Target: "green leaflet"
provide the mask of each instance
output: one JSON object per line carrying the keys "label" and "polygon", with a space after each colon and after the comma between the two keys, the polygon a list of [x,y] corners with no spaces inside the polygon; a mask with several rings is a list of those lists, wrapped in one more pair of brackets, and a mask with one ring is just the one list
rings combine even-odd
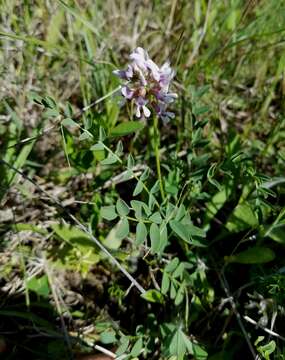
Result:
{"label": "green leaflet", "polygon": [[260,264],[269,262],[275,259],[275,255],[274,251],[267,247],[255,246],[237,254],[227,257],[224,259],[228,262],[246,264]]}

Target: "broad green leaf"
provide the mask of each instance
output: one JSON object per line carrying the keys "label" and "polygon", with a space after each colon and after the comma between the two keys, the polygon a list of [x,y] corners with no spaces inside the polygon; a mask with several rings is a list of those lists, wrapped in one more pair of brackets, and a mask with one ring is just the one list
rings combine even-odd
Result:
{"label": "broad green leaf", "polygon": [[[175,219],[177,221],[183,220],[181,219],[184,218],[186,214],[186,210],[184,205],[182,203],[181,207],[180,205],[176,212]],[[175,206],[174,209],[175,211]],[[173,213],[173,210],[172,211]]]}
{"label": "broad green leaf", "polygon": [[181,262],[173,273],[172,276],[174,278],[181,277],[185,268],[185,266],[183,262]]}
{"label": "broad green leaf", "polygon": [[112,330],[107,330],[100,334],[100,341],[104,344],[111,344],[116,342],[117,341],[115,332]]}
{"label": "broad green leaf", "polygon": [[186,284],[182,283],[179,288],[177,292],[177,294],[175,298],[175,302],[174,302],[177,307],[183,300],[184,299],[185,285]]}
{"label": "broad green leaf", "polygon": [[211,220],[223,206],[231,194],[232,192],[232,188],[230,187],[226,187],[220,191],[213,196],[211,200],[211,201],[206,204],[206,208],[207,208],[205,216],[205,224],[208,224]]}
{"label": "broad green leaf", "polygon": [[170,344],[169,345],[169,351],[171,355],[176,355],[180,360],[184,359],[186,352],[194,357],[195,360],[206,360],[208,356],[208,354],[197,344],[191,341],[188,337],[182,330],[181,327],[174,332],[173,333]]}
{"label": "broad green leaf", "polygon": [[65,118],[61,123],[62,125],[66,127],[67,126],[73,127],[77,127],[79,126],[75,121],[70,118]]}
{"label": "broad green leaf", "polygon": [[150,302],[157,303],[163,303],[163,298],[162,294],[158,291],[154,289],[151,289],[142,294],[141,297]]}
{"label": "broad green leaf", "polygon": [[159,212],[158,211],[156,212],[149,217],[149,220],[157,224],[161,224],[162,220],[162,218]]}
{"label": "broad green leaf", "polygon": [[128,348],[129,344],[129,338],[126,336],[122,336],[120,340],[120,345],[116,351],[116,353],[117,357],[118,357],[126,352]]}
{"label": "broad green leaf", "polygon": [[53,227],[52,228],[58,236],[67,242],[71,244],[80,244],[89,246],[94,244],[93,243],[91,239],[90,241],[90,237],[84,232],[78,228],[74,226],[72,226],[61,224],[55,224],[51,226]]}
{"label": "broad green leaf", "polygon": [[159,231],[160,229],[160,240],[159,249],[159,253],[162,253],[167,245],[168,239],[168,231],[167,226],[164,221],[160,226]]}
{"label": "broad green leaf", "polygon": [[116,209],[119,215],[122,216],[126,216],[128,215],[130,211],[129,207],[124,200],[120,199],[118,199],[116,203]]}
{"label": "broad green leaf", "polygon": [[162,279],[161,290],[162,294],[164,294],[164,295],[168,292],[170,285],[170,279],[168,274],[164,271]]}
{"label": "broad green leaf", "polygon": [[116,212],[116,207],[113,205],[109,205],[111,206],[105,206],[101,208],[101,216],[105,219],[110,221],[115,219],[118,216]]}
{"label": "broad green leaf", "polygon": [[208,355],[206,351],[202,349],[199,345],[190,340],[188,336],[183,332],[181,334],[187,349],[188,353],[194,356],[195,360],[206,360],[208,357]]}
{"label": "broad green leaf", "polygon": [[186,225],[189,235],[190,233],[190,237],[200,237],[205,238],[206,236],[206,234],[204,230],[192,224],[188,224]]}
{"label": "broad green leaf", "polygon": [[118,141],[115,152],[115,154],[119,157],[123,155],[124,150],[122,141],[120,141],[122,140]]}
{"label": "broad green leaf", "polygon": [[105,149],[103,144],[102,143],[99,143],[92,145],[90,149],[92,151],[94,151],[94,155],[97,160],[102,162],[105,158]]}
{"label": "broad green leaf", "polygon": [[164,270],[169,273],[173,272],[175,270],[179,263],[179,259],[176,257],[172,259],[166,266]]}
{"label": "broad green leaf", "polygon": [[146,179],[149,177],[150,173],[150,170],[147,166],[146,168],[142,174],[140,178],[141,180],[142,181],[148,180]]}
{"label": "broad green leaf", "polygon": [[177,291],[176,287],[174,283],[175,282],[171,282],[170,291],[170,298],[173,299],[176,297]]}
{"label": "broad green leaf", "polygon": [[183,359],[186,352],[186,345],[182,336],[182,330],[178,329],[179,330],[175,331],[172,337],[171,341],[169,345],[169,351],[171,355],[176,355],[178,359]]}
{"label": "broad green leaf", "polygon": [[132,177],[133,179],[134,174],[132,170],[126,170],[123,174],[123,181],[126,181],[131,179]]}
{"label": "broad green leaf", "polygon": [[122,239],[117,236],[117,229],[120,224],[118,223],[112,228],[106,237],[101,240],[103,245],[110,249],[116,250],[121,246],[122,240]]}
{"label": "broad green leaf", "polygon": [[140,201],[135,200],[131,200],[131,203],[130,201],[133,210],[135,211],[135,216],[138,220],[142,219],[142,204],[144,204]]}
{"label": "broad green leaf", "polygon": [[[98,250],[94,243],[86,233],[74,226],[69,226],[61,224],[53,224],[52,228],[58,236],[62,239],[73,248],[74,248],[80,252],[78,256],[81,260],[82,265],[90,266],[97,263],[100,259],[100,255],[98,254]],[[62,261],[64,262],[68,256],[70,250],[66,249],[63,253],[65,257]]]}
{"label": "broad green leaf", "polygon": [[157,193],[158,192],[160,187],[159,182],[159,180],[157,180],[150,190],[150,193],[153,194]]}
{"label": "broad green leaf", "polygon": [[89,140],[93,138],[92,137],[87,131],[84,131],[84,133],[83,131],[79,137],[79,141],[83,141],[89,139]]}
{"label": "broad green leaf", "polygon": [[263,336],[258,336],[257,340],[254,342],[255,347],[256,346],[261,342],[263,341],[265,337]]}
{"label": "broad green leaf", "polygon": [[147,229],[144,223],[143,222],[139,222],[136,227],[136,239],[135,244],[137,245],[141,245],[145,240],[147,236]]}
{"label": "broad green leaf", "polygon": [[133,347],[131,351],[131,356],[133,357],[137,357],[140,353],[143,347],[143,339],[141,336],[136,342]]}
{"label": "broad green leaf", "polygon": [[258,224],[258,220],[249,204],[245,202],[245,203],[240,204],[235,208],[228,221],[226,225],[226,227],[229,231],[234,232],[238,232],[244,230],[248,228],[256,228]]}
{"label": "broad green leaf", "polygon": [[203,247],[207,245],[205,244],[198,239],[197,238],[201,237],[205,237],[206,234],[205,234],[204,230],[197,227],[190,223],[183,223],[175,220],[171,220],[170,222],[170,226],[173,231],[183,240],[188,243],[192,245],[198,246],[202,246]]}
{"label": "broad green leaf", "polygon": [[60,248],[56,246],[56,249],[50,251],[53,255],[54,263],[62,269],[70,269],[75,270],[81,272],[83,276],[86,276],[90,270],[90,267],[97,263],[101,260],[101,255],[99,254],[99,250],[94,243],[87,234],[83,231],[74,226],[70,226],[64,225],[56,224],[51,226],[52,228],[58,236],[66,242]]}
{"label": "broad green leaf", "polygon": [[103,142],[106,138],[106,134],[105,129],[101,126],[100,125],[99,132],[99,138],[100,142]]}
{"label": "broad green leaf", "polygon": [[97,143],[93,145],[92,145],[90,149],[92,151],[103,151],[105,149],[103,144],[101,143]]}
{"label": "broad green leaf", "polygon": [[177,207],[171,203],[169,201],[166,208],[166,218],[172,218],[175,214],[177,211]]}
{"label": "broad green leaf", "polygon": [[265,360],[270,360],[270,356],[276,349],[276,344],[274,340],[271,340],[270,342],[264,345],[259,346],[257,349],[260,353],[264,356]]}
{"label": "broad green leaf", "polygon": [[133,193],[133,196],[135,196],[139,195],[142,191],[144,187],[144,186],[143,182],[139,180],[140,181],[138,181]]}
{"label": "broad green leaf", "polygon": [[130,154],[129,153],[127,160],[127,165],[128,169],[132,169],[134,167],[135,163],[133,156]]}
{"label": "broad green leaf", "polygon": [[[89,130],[92,126],[93,123],[91,117],[87,116],[86,116],[84,117],[83,118],[84,129],[86,130]],[[93,139],[93,135],[90,133],[92,137]]]}
{"label": "broad green leaf", "polygon": [[281,244],[285,244],[285,223],[280,223],[271,227],[269,233],[267,233],[267,237],[268,236],[273,240]]}
{"label": "broad green leaf", "polygon": [[200,228],[196,226],[191,223],[187,223],[186,226],[190,239],[191,244],[198,247],[206,247],[207,245],[207,244],[203,238],[207,237],[206,236],[206,234],[205,230]]}
{"label": "broad green leaf", "polygon": [[113,325],[111,321],[105,320],[107,321],[102,320],[98,320],[98,322],[96,321],[94,325],[94,327],[97,333],[101,333],[108,330],[111,331],[113,331],[114,330],[111,330],[112,326]]}
{"label": "broad green leaf", "polygon": [[26,286],[29,290],[33,291],[39,295],[44,297],[48,297],[49,293],[50,293],[50,289],[48,279],[49,278],[45,275],[38,278],[36,277],[35,276],[27,280],[26,285]]}
{"label": "broad green leaf", "polygon": [[152,210],[156,201],[156,199],[154,195],[153,194],[149,194],[149,198],[148,205],[151,210]]}
{"label": "broad green leaf", "polygon": [[255,246],[237,254],[228,257],[224,257],[227,262],[235,263],[248,264],[260,264],[269,262],[275,259],[275,253],[270,248],[264,247]]}
{"label": "broad green leaf", "polygon": [[124,218],[119,221],[118,226],[116,233],[116,235],[118,238],[119,239],[123,239],[127,237],[129,233],[129,223],[127,219],[125,218]]}
{"label": "broad green leaf", "polygon": [[134,121],[129,121],[120,124],[111,130],[110,135],[110,136],[115,137],[125,136],[130,134],[134,132],[136,132],[140,130],[144,127],[143,123]]}
{"label": "broad green leaf", "polygon": [[113,154],[109,153],[107,158],[101,161],[101,164],[104,165],[110,165],[116,163],[118,160],[117,156]]}
{"label": "broad green leaf", "polygon": [[151,214],[151,211],[149,207],[146,203],[142,202],[140,203],[142,203],[142,207],[147,217],[148,216]]}
{"label": "broad green leaf", "polygon": [[151,246],[151,250],[153,253],[157,253],[159,249],[160,245],[160,231],[158,225],[157,225],[154,223],[152,223],[150,227],[150,234]]}
{"label": "broad green leaf", "polygon": [[150,215],[151,213],[151,212],[148,206],[144,202],[136,200],[131,200],[131,204],[132,208],[135,212],[135,216],[138,220],[143,219]]}
{"label": "broad green leaf", "polygon": [[188,231],[186,225],[182,224],[182,223],[175,220],[171,220],[170,222],[170,226],[173,231],[182,239],[187,242],[190,243],[190,239]]}

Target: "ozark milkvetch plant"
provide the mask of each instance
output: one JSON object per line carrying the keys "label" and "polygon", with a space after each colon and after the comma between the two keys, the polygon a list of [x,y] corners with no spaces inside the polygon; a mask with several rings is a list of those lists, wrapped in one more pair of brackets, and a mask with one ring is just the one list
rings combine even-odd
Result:
{"label": "ozark milkvetch plant", "polygon": [[114,74],[127,82],[121,88],[121,92],[126,101],[132,101],[136,107],[136,117],[142,117],[149,118],[153,112],[153,128],[152,141],[156,159],[156,163],[161,195],[163,199],[165,198],[160,164],[159,147],[160,142],[159,138],[158,123],[158,117],[165,123],[174,118],[174,113],[167,110],[168,105],[177,98],[177,94],[169,91],[170,84],[175,74],[168,61],[160,67],[150,58],[146,50],[138,46],[129,56],[130,62],[125,70],[115,70]]}
{"label": "ozark milkvetch plant", "polygon": [[168,104],[172,102],[177,98],[177,94],[169,91],[170,84],[175,74],[168,61],[166,62],[160,67],[151,60],[146,50],[138,46],[129,56],[130,62],[128,65],[126,70],[115,70],[114,74],[127,82],[122,86],[121,91],[124,98],[134,102],[136,107],[136,117],[140,118],[142,116],[148,118],[151,114],[151,110],[165,122],[174,117],[174,113],[167,111]]}

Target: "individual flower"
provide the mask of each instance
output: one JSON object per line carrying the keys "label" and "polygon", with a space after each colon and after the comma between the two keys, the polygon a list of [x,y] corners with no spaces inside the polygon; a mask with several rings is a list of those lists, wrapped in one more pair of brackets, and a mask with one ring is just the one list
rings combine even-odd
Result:
{"label": "individual flower", "polygon": [[158,115],[164,122],[175,117],[174,113],[167,111],[167,106],[177,98],[177,94],[169,91],[170,84],[174,76],[174,72],[168,61],[160,67],[151,60],[147,52],[143,48],[138,47],[129,55],[130,62],[125,70],[115,70],[113,73],[126,82],[122,87],[121,90],[122,95],[126,100],[133,101],[136,107],[135,113],[138,118],[143,117],[149,118],[152,111]]}

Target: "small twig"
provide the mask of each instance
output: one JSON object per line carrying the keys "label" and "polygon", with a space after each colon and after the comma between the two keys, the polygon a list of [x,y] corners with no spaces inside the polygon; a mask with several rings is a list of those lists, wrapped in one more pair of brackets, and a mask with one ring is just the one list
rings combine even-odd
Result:
{"label": "small twig", "polygon": [[64,211],[68,216],[82,231],[86,233],[89,237],[112,261],[119,269],[130,281],[143,295],[146,291],[144,289],[133,277],[118,261],[102,244],[88,229],[87,227],[80,222],[77,218],[67,211],[67,209],[63,206],[59,200],[40,187],[35,181],[13,166],[4,160],[0,158],[0,162],[8,167],[13,170],[25,179],[34,185],[40,192],[44,194],[57,205],[57,207]]}
{"label": "small twig", "polygon": [[159,293],[161,289],[160,288],[155,278],[154,274],[154,270],[151,268],[150,267],[149,272],[150,276],[152,280],[154,286],[157,291],[158,289]]}
{"label": "small twig", "polygon": [[108,356],[117,360],[122,360],[124,359],[129,355],[123,354],[118,357],[117,356],[116,354],[101,346],[97,345],[95,345],[94,348],[99,351]]}
{"label": "small twig", "polygon": [[45,128],[38,133],[37,135],[23,139],[16,143],[7,147],[7,149],[9,149],[20,145],[25,144],[39,138],[53,130],[61,121],[61,117],[60,119],[56,120],[54,124],[50,126]]}
{"label": "small twig", "polygon": [[102,97],[96,100],[92,103],[86,106],[79,111],[75,116],[76,119],[78,117],[88,110],[104,100],[111,96],[117,92],[121,89],[121,85],[119,86],[113,90]]}
{"label": "small twig", "polygon": [[101,346],[97,345],[95,345],[94,348],[102,353],[111,357],[112,358],[116,359],[116,354]]}
{"label": "small twig", "polygon": [[272,315],[271,322],[270,330],[273,331],[273,330],[276,320],[278,314],[277,310],[274,310]]}
{"label": "small twig", "polygon": [[243,316],[244,319],[248,322],[256,326],[266,332],[272,336],[276,337],[284,341],[285,341],[285,338],[272,330],[264,327],[262,326],[254,320],[248,316]]}

